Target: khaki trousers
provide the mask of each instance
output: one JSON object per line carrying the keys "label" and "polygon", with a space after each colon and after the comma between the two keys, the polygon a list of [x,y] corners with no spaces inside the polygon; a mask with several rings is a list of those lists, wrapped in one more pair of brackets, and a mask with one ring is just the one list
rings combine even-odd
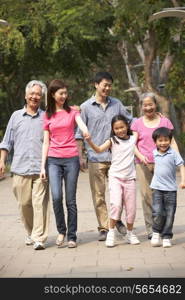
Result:
{"label": "khaki trousers", "polygon": [[154,164],[150,164],[146,165],[142,164],[137,164],[136,166],[137,176],[139,183],[140,191],[142,199],[142,204],[144,219],[147,233],[149,234],[152,233],[152,188],[151,190],[150,185],[153,175],[153,170]]}
{"label": "khaki trousers", "polygon": [[49,218],[49,187],[48,182],[40,180],[39,175],[24,176],[16,175],[14,173],[13,180],[13,191],[18,203],[21,215],[21,218],[26,230],[28,235],[31,236],[32,240],[35,241],[45,242],[48,236]]}
{"label": "khaki trousers", "polygon": [[109,220],[106,202],[105,197],[106,186],[108,175],[108,171],[110,167],[110,163],[109,162],[105,162],[97,163],[89,162],[88,164],[89,174],[89,178],[92,196],[94,206],[97,218],[98,224],[99,224],[98,229],[100,231],[105,230],[107,231],[109,227]]}

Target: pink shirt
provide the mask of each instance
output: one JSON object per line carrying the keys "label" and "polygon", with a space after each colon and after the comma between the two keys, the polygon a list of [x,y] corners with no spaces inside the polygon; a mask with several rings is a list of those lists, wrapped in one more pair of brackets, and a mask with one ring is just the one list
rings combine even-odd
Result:
{"label": "pink shirt", "polygon": [[[136,146],[137,144],[138,149],[141,153],[142,154],[148,158],[149,162],[150,163],[154,163],[153,153],[152,153],[156,146],[152,138],[152,134],[154,131],[156,129],[160,127],[166,127],[170,129],[172,129],[174,128],[170,120],[165,117],[161,117],[159,125],[154,128],[150,128],[145,126],[143,121],[143,117],[139,117],[136,121],[135,120],[131,126],[131,129],[134,131],[138,133],[138,140]],[[137,164],[138,163],[140,162],[139,159],[136,159]]]}
{"label": "pink shirt", "polygon": [[50,135],[50,140],[49,147],[48,156],[53,157],[63,158],[67,158],[77,156],[79,155],[77,147],[77,144],[75,139],[74,132],[76,125],[75,118],[80,115],[80,112],[72,108],[71,109],[69,113],[68,112],[64,110],[60,111],[57,112],[48,119],[48,118],[45,112],[44,119],[44,123],[43,127],[45,131],[46,130],[49,131]]}

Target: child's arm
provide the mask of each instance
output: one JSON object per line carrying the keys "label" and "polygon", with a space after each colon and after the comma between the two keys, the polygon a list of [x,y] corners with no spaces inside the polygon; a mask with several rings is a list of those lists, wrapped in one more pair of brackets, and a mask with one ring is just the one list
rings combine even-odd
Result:
{"label": "child's arm", "polygon": [[108,140],[104,143],[102,145],[98,146],[92,142],[93,141],[89,138],[86,138],[86,140],[91,147],[95,152],[100,153],[105,151],[111,147],[111,142],[112,141]]}
{"label": "child's arm", "polygon": [[139,159],[142,163],[147,164],[148,162],[148,161],[147,157],[146,157],[140,153],[136,145],[135,147],[135,149],[134,154],[138,157],[136,158],[140,158]]}
{"label": "child's arm", "polygon": [[185,169],[184,165],[181,165],[180,168],[181,181],[179,186],[183,189],[184,187],[185,189]]}

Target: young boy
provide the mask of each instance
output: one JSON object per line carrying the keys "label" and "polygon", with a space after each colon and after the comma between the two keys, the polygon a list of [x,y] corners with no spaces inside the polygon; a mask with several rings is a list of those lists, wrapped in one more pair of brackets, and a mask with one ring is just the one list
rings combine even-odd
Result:
{"label": "young boy", "polygon": [[172,138],[172,131],[165,127],[160,127],[154,131],[152,137],[156,145],[157,150],[156,148],[153,152],[155,164],[154,171],[154,175],[152,179],[150,187],[153,189],[152,218],[153,216],[153,233],[151,241],[151,245],[154,247],[161,245],[161,237],[162,239],[162,244],[164,248],[170,247],[172,246],[171,241],[173,235],[172,231],[174,220],[176,208],[177,191],[176,174],[176,166],[180,167],[181,180],[180,185],[181,188],[185,188],[185,175],[184,162],[180,154],[173,150],[170,146]]}

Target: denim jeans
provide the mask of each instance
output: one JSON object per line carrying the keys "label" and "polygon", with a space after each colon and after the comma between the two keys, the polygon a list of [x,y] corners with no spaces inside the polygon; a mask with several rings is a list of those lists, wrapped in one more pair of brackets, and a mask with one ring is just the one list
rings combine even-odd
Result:
{"label": "denim jeans", "polygon": [[[66,235],[67,230],[67,241],[71,240],[76,241],[77,221],[77,216],[76,195],[77,183],[79,172],[80,167],[79,160],[79,156],[68,158],[62,158],[48,157],[48,166],[49,182],[50,184],[53,203],[53,207],[55,216],[57,229],[60,234]],[[67,210],[67,229],[66,226],[65,217],[63,205],[63,179],[65,186],[65,198]]]}
{"label": "denim jeans", "polygon": [[176,204],[177,192],[175,191],[168,191],[154,190],[153,193],[153,203],[152,207],[153,225],[153,231],[156,232],[160,233],[160,234],[163,239],[166,238],[172,238],[173,236],[172,230],[173,226],[176,208]]}

